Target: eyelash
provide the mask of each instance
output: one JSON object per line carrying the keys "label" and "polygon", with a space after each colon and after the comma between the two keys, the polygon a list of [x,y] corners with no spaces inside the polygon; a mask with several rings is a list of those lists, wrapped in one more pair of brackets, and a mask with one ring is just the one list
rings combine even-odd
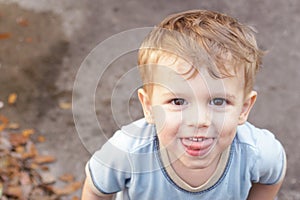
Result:
{"label": "eyelash", "polygon": [[[212,98],[214,99],[210,100],[209,104],[215,106],[219,106],[217,107],[221,106],[219,107],[227,105],[229,103],[228,100],[227,100],[223,98]],[[218,105],[217,104],[216,100],[217,101],[222,101],[222,103]]]}
{"label": "eyelash", "polygon": [[170,102],[172,105],[179,106],[187,105],[187,101],[185,99],[181,98],[175,98],[170,101]]}
{"label": "eyelash", "polygon": [[[230,103],[229,102],[229,101],[223,98],[214,98],[209,101],[209,105],[215,106],[222,107]],[[175,106],[180,106],[187,105],[188,103],[185,99],[181,98],[175,98],[171,100],[170,99],[170,103]],[[221,100],[221,104],[218,103],[220,103]],[[217,102],[218,100],[219,102]]]}

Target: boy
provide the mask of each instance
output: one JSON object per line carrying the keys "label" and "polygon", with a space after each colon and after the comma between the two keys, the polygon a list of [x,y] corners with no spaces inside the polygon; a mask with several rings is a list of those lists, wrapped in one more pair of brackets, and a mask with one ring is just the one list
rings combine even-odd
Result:
{"label": "boy", "polygon": [[194,10],[172,15],[163,20],[145,39],[139,51],[139,66],[144,86],[137,92],[143,108],[145,118],[123,127],[103,146],[101,150],[96,152],[88,163],[86,169],[87,176],[83,190],[82,199],[111,199],[113,194],[117,193],[117,199],[132,199],[136,200],[145,199],[199,199],[203,200],[220,199],[256,199],[269,200],[274,199],[282,183],[285,174],[286,164],[284,149],[269,131],[257,128],[246,121],[251,109],[255,102],[257,94],[252,88],[255,75],[261,64],[262,52],[258,49],[252,30],[229,16],[211,11]]}

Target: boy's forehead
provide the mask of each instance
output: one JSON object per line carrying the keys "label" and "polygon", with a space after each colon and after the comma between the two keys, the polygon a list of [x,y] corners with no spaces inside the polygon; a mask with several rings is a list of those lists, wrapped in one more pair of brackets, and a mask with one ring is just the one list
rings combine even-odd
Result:
{"label": "boy's forehead", "polygon": [[[157,73],[168,73],[173,74],[171,73],[180,74],[185,74],[191,69],[195,67],[191,64],[191,63],[186,60],[189,60],[178,56],[165,54],[165,55],[160,56],[157,62],[158,69]],[[168,66],[169,70],[163,68]]]}
{"label": "boy's forehead", "polygon": [[[235,84],[238,88],[243,89],[244,84],[244,78],[241,72],[236,72],[235,76],[223,78],[216,78],[211,76],[205,66],[196,68],[191,64],[181,58],[173,56],[163,56],[158,61],[153,72],[153,77],[152,82],[155,85],[159,85],[163,87],[168,88],[175,91],[186,90],[192,87],[191,83],[192,84],[201,84],[205,86],[208,90],[217,92],[222,93],[226,90],[226,86],[231,84]],[[195,76],[198,76],[197,81],[189,81],[193,78],[192,74],[195,74]]]}
{"label": "boy's forehead", "polygon": [[[192,73],[196,71],[202,73],[207,70],[212,71],[217,74],[224,74],[224,69],[225,70],[230,74],[236,74],[236,65],[238,64],[233,61],[234,60],[230,54],[223,55],[223,62],[224,68],[223,70],[218,67],[215,62],[212,61],[199,55],[200,56],[196,59],[192,60],[192,58],[166,53],[163,53],[159,55],[155,55],[158,57],[155,63],[159,66],[163,66],[168,67],[176,73],[183,75],[189,75],[186,73],[190,72]],[[242,70],[242,67],[238,68]]]}

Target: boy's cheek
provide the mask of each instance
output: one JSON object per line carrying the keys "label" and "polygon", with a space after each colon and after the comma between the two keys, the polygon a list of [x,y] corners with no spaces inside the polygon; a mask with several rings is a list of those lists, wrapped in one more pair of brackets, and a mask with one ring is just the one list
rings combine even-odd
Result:
{"label": "boy's cheek", "polygon": [[224,139],[226,139],[230,140],[235,137],[237,128],[238,125],[236,121],[228,121],[223,124],[224,125],[218,126],[219,131],[218,129],[219,137],[220,137]]}
{"label": "boy's cheek", "polygon": [[214,113],[212,116],[211,126],[215,127],[218,133],[221,134],[225,135],[227,134],[231,134],[232,131],[236,130],[236,129],[238,125],[238,120],[239,116],[238,112],[234,113]]}
{"label": "boy's cheek", "polygon": [[164,109],[163,110],[162,106],[161,106],[156,105],[152,107],[152,114],[153,120],[155,124],[157,131],[158,132],[160,132],[163,128],[165,125],[166,119],[166,115]]}
{"label": "boy's cheek", "polygon": [[181,118],[182,118],[181,113],[182,112],[171,112],[166,109],[162,106],[157,105],[152,107],[152,111],[154,122],[156,126],[157,132],[160,133],[167,129],[171,129],[175,127],[180,124]]}

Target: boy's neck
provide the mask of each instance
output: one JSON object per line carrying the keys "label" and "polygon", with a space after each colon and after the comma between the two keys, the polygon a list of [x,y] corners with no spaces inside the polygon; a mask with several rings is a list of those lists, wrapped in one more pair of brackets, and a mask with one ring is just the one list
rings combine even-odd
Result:
{"label": "boy's neck", "polygon": [[212,164],[208,167],[203,169],[192,169],[188,168],[185,166],[178,160],[177,160],[171,164],[173,165],[171,165],[177,175],[185,182],[189,185],[196,188],[203,185],[204,184],[210,179],[216,170],[217,167],[221,156],[218,159],[214,160]]}
{"label": "boy's neck", "polygon": [[162,161],[168,174],[173,181],[179,186],[188,191],[197,192],[207,189],[213,185],[219,180],[223,173],[226,167],[230,152],[230,145],[222,154],[219,158],[214,161],[210,166],[204,169],[192,169],[188,168],[182,164],[179,160],[177,160],[170,164],[169,160],[170,160],[167,150],[161,150]]}

